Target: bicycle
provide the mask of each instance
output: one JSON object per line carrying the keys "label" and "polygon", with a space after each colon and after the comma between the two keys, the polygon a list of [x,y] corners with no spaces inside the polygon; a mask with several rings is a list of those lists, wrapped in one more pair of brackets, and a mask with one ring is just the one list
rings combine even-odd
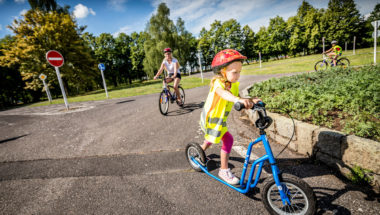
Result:
{"label": "bicycle", "polygon": [[[314,67],[315,71],[323,71],[327,69],[329,65],[332,67],[334,66],[333,60],[328,58],[326,54],[323,54],[323,60],[318,61],[315,65]],[[336,66],[343,67],[341,68],[345,68],[349,66],[350,66],[350,62],[347,58],[343,57],[336,60]]]}
{"label": "bicycle", "polygon": [[[260,129],[260,137],[250,143],[246,155],[242,173],[240,179],[239,185],[231,185],[218,177],[211,174],[208,170],[207,163],[212,160],[207,160],[204,152],[199,144],[195,143],[189,143],[186,148],[186,156],[189,163],[192,168],[199,172],[203,171],[208,175],[220,182],[241,193],[246,194],[250,191],[248,190],[255,188],[259,181],[264,162],[268,161],[271,167],[273,177],[270,177],[265,180],[265,185],[261,194],[264,206],[270,214],[279,214],[283,215],[288,214],[300,214],[304,215],[315,214],[316,210],[316,197],[311,187],[301,179],[293,175],[281,173],[278,167],[266,135],[265,129],[269,127],[273,121],[266,113],[265,104],[261,102],[253,106],[252,110],[257,112],[260,118],[255,122],[255,126]],[[267,154],[250,163],[250,157],[253,146],[262,141]],[[234,108],[239,111],[244,108],[244,105],[240,103],[235,103]],[[249,164],[251,164],[251,168],[247,181],[245,179]],[[255,180],[253,182],[253,176],[256,174]],[[256,173],[256,165],[259,165]]]}
{"label": "bicycle", "polygon": [[176,94],[173,86],[167,84],[166,82],[166,78],[160,78],[163,80],[164,84],[162,92],[160,93],[159,102],[159,109],[161,114],[163,115],[167,115],[169,107],[169,100],[170,102],[170,103],[174,103],[174,101],[182,108],[185,102],[185,93],[183,88],[179,85],[178,87],[180,94],[181,104],[178,103],[177,96]]}

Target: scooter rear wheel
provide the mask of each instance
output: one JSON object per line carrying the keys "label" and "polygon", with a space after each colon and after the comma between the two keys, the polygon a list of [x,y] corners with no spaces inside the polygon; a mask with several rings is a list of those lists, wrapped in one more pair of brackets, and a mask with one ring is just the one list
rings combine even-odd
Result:
{"label": "scooter rear wheel", "polygon": [[188,160],[191,167],[195,170],[200,172],[201,171],[202,171],[198,164],[197,164],[190,158],[192,157],[196,159],[200,164],[204,164],[206,160],[206,157],[204,152],[200,145],[196,143],[189,143],[187,146],[185,151],[186,153],[187,160]]}

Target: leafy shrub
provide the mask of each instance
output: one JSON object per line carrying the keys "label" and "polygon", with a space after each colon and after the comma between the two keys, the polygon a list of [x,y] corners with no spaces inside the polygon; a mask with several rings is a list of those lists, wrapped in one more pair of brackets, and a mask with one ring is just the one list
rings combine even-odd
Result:
{"label": "leafy shrub", "polygon": [[[380,66],[367,66],[362,68],[352,69],[332,68],[324,72],[319,72],[307,73],[295,76],[272,79],[254,85],[250,90],[250,96],[260,97],[267,105],[268,109],[275,108],[287,109],[296,119],[339,130],[351,134],[380,141]],[[281,113],[279,110],[273,109],[273,112]]]}

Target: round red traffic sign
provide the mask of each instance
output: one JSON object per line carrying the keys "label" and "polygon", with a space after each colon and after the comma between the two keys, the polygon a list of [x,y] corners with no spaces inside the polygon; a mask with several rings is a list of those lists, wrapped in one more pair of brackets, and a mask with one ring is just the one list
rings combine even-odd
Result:
{"label": "round red traffic sign", "polygon": [[54,50],[51,50],[46,53],[46,58],[50,65],[54,66],[55,67],[60,67],[62,66],[64,62],[64,58],[63,57],[59,52]]}

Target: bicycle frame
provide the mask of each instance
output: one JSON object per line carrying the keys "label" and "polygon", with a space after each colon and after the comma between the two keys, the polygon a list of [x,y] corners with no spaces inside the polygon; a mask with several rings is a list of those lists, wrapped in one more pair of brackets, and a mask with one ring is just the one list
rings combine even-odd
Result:
{"label": "bicycle frame", "polygon": [[[286,205],[286,203],[291,204],[289,199],[285,193],[287,190],[286,186],[281,184],[280,177],[279,179],[280,172],[278,168],[265,132],[266,131],[260,131],[261,135],[254,141],[250,142],[245,159],[243,170],[240,179],[240,186],[238,187],[229,184],[223,180],[213,175],[208,171],[206,166],[202,166],[194,157],[191,157],[192,161],[195,163],[208,175],[222,183],[239,192],[245,194],[252,188],[256,187],[257,184],[260,178],[264,162],[267,161],[270,163],[273,177],[277,186],[279,190],[283,205]],[[252,163],[251,168],[248,179],[246,183],[244,182],[248,167],[251,153],[253,145],[258,144],[256,143],[263,142],[264,147],[266,151],[266,155],[259,158]],[[253,176],[255,175],[255,168],[259,164],[254,182],[252,183]]]}
{"label": "bicycle frame", "polygon": [[166,83],[166,79],[164,77],[163,79],[164,85],[163,89],[166,95],[167,95],[166,100],[168,97],[174,100],[173,96],[170,92],[169,87],[173,87],[171,86]]}

